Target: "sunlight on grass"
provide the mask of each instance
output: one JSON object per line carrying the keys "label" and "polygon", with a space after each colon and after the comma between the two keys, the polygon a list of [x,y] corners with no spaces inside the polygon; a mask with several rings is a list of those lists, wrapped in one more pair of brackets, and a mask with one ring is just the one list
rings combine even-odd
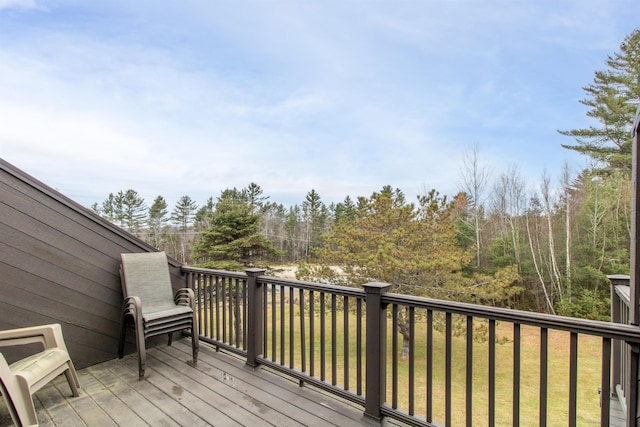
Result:
{"label": "sunlight on grass", "polygon": [[[314,337],[311,343],[311,322],[308,293],[304,293],[304,315],[301,319],[299,293],[294,292],[293,305],[289,304],[290,294],[287,290],[282,307],[279,291],[273,301],[270,295],[266,302],[267,358],[289,367],[292,356],[294,369],[309,373],[313,370],[313,376],[356,393],[357,387],[356,353],[357,321],[354,299],[348,301],[347,357],[348,369],[345,364],[344,300],[336,297],[335,333],[332,328],[332,301],[330,295],[325,295],[325,311],[321,313],[318,293],[315,294],[313,325]],[[577,425],[598,425],[600,410],[598,389],[600,385],[602,339],[581,335],[578,342],[578,374]],[[548,338],[548,380],[547,417],[548,425],[566,425],[568,420],[569,360],[569,333],[550,330]],[[521,326],[520,411],[520,425],[538,425],[540,406],[540,327]],[[499,322],[496,329],[496,393],[495,408],[496,426],[509,426],[513,424],[513,376],[514,356],[513,323]],[[487,425],[489,409],[489,346],[485,320],[475,318],[474,331],[472,398],[473,425]],[[464,425],[466,417],[466,328],[463,316],[453,315],[455,333],[452,339],[452,425]],[[416,310],[414,397],[415,415],[425,419],[427,403],[427,325],[424,311]],[[440,313],[435,313],[433,336],[433,387],[432,400],[434,421],[443,423],[445,418],[445,336]],[[398,357],[398,409],[409,411],[409,361]],[[387,331],[387,402],[391,406],[393,389],[392,368],[392,325],[389,317]],[[364,393],[366,343],[363,308],[362,319],[362,393]],[[325,328],[323,353],[321,327],[324,317]],[[402,351],[402,337],[398,335],[398,351]],[[294,335],[290,335],[291,317],[294,324]],[[335,357],[335,376],[331,366]],[[343,387],[348,373],[348,387]],[[302,319],[304,323],[304,331],[300,327]],[[301,365],[304,351],[305,365]],[[274,337],[276,351],[273,355]],[[273,326],[275,320],[275,337]]]}

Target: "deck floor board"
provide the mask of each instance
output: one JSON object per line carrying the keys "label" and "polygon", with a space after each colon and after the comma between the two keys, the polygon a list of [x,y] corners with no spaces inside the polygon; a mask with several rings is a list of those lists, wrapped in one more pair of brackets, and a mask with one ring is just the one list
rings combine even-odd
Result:
{"label": "deck floor board", "polygon": [[[72,397],[64,375],[59,377],[36,393],[34,400],[40,425],[44,427],[59,426],[160,426],[164,427],[187,426],[303,426],[370,426],[378,424],[362,418],[362,408],[313,387],[300,387],[297,381],[265,368],[254,371],[246,367],[243,359],[217,350],[203,342],[196,367],[191,362],[191,350],[188,342],[179,340],[169,347],[160,345],[147,351],[147,374],[144,380],[138,381],[137,355],[133,354],[78,371],[82,388],[80,397]],[[622,410],[618,401],[612,397],[611,426],[624,426]],[[13,425],[4,401],[0,398],[0,426]],[[394,420],[385,420],[381,425],[402,425]]]}
{"label": "deck floor board", "polygon": [[[195,369],[188,364],[174,364],[173,368],[180,372],[184,377],[183,386],[191,385],[191,390],[202,396],[207,396],[208,400],[215,401],[218,409],[226,414],[232,414],[233,419],[241,424],[246,425],[264,424],[266,419],[271,426],[299,426],[304,425],[291,418],[284,416],[272,406],[268,405],[263,399],[256,398],[257,390],[248,383],[243,382],[231,374],[227,374],[226,380],[223,372],[219,375],[207,365],[202,355]],[[168,353],[172,350],[167,348],[167,352],[156,352],[154,357],[168,365],[176,359],[173,354]],[[175,356],[180,357],[185,354],[175,351]],[[203,375],[203,371],[213,375],[211,376]],[[281,402],[271,402],[278,406]]]}
{"label": "deck floor board", "polygon": [[[363,418],[361,408],[310,386],[299,387],[298,382],[265,368],[254,371],[246,367],[243,359],[223,352],[218,352],[211,346],[201,343],[198,365],[192,366],[189,344],[178,340],[170,347],[160,345],[147,351],[147,372],[144,380],[138,381],[137,355],[133,354],[78,371],[81,384],[80,397],[72,397],[64,376],[59,377],[36,393],[34,400],[41,426],[210,426],[246,426],[255,427],[264,425],[297,427],[302,426],[371,426],[377,424]],[[4,399],[0,399],[0,426],[13,425]],[[382,425],[400,425],[395,422],[385,420]]]}
{"label": "deck floor board", "polygon": [[617,397],[613,396],[611,397],[610,416],[610,427],[626,427],[626,422],[623,410],[621,405]]}
{"label": "deck floor board", "polygon": [[[219,363],[218,359],[204,353],[199,359],[198,368],[203,363],[213,377],[239,387],[251,388],[251,392],[247,394],[253,402],[280,412],[295,420],[299,420],[304,425],[315,425],[319,422],[323,425],[348,425],[358,421],[362,416],[362,411],[354,411],[352,406],[333,404],[339,402],[334,398],[323,393],[314,393],[310,395],[306,393],[301,393],[297,382],[293,380],[284,380],[290,387],[282,387],[283,378],[267,370],[250,371],[245,368],[243,364],[229,363]],[[187,357],[191,347],[181,344],[166,349],[179,358],[177,351],[184,352],[183,357]],[[281,405],[281,401],[287,401],[288,405]],[[229,377],[225,380],[225,374]]]}

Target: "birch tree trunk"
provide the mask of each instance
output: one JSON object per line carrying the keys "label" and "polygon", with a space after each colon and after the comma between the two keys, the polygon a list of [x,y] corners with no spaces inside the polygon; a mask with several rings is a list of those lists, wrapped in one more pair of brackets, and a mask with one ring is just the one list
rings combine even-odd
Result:
{"label": "birch tree trunk", "polygon": [[565,263],[565,276],[567,287],[567,298],[570,303],[572,300],[572,288],[571,265],[571,204],[570,181],[570,173],[568,163],[565,161],[563,170],[562,181],[564,199],[565,215],[565,250],[566,254]]}
{"label": "birch tree trunk", "polygon": [[472,215],[472,225],[474,230],[475,242],[475,251],[477,268],[481,267],[481,229],[480,218],[482,210],[482,200],[490,174],[488,170],[479,164],[479,155],[478,148],[476,145],[471,152],[467,153],[463,159],[463,167],[461,174],[464,190],[467,195],[470,202]]}
{"label": "birch tree trunk", "polygon": [[553,215],[552,208],[553,201],[551,193],[549,176],[544,172],[541,185],[541,194],[543,199],[548,233],[548,245],[551,271],[553,275],[559,291],[559,297],[561,301],[564,299],[564,293],[561,286],[561,275],[558,266],[555,247],[552,220]]}
{"label": "birch tree trunk", "polygon": [[528,214],[526,217],[526,227],[529,245],[534,266],[535,270],[544,293],[546,303],[549,310],[551,314],[556,314],[552,303],[549,296],[549,293],[546,286],[543,275],[538,264],[537,259],[536,252],[534,249],[533,241],[531,235]]}

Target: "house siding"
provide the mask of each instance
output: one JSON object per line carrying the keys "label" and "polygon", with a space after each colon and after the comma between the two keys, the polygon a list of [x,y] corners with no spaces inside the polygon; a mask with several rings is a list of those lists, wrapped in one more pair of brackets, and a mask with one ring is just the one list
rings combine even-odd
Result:
{"label": "house siding", "polygon": [[[149,252],[157,250],[39,181],[0,159],[0,330],[49,323],[61,323],[68,349],[77,367],[85,367],[116,357],[119,332],[122,295],[119,272],[120,254],[124,252]],[[174,287],[185,286],[179,264],[171,259],[171,270]],[[29,349],[3,349],[2,353],[10,361],[23,356]]]}

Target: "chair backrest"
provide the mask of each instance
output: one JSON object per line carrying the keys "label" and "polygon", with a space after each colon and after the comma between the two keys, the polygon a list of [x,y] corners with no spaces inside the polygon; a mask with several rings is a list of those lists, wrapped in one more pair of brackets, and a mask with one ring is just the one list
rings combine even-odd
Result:
{"label": "chair backrest", "polygon": [[167,258],[165,252],[154,252],[150,253],[125,253],[121,254],[122,264],[122,283],[123,293],[125,297],[136,296],[141,299],[143,313],[148,313],[176,307],[175,306],[169,271]]}

